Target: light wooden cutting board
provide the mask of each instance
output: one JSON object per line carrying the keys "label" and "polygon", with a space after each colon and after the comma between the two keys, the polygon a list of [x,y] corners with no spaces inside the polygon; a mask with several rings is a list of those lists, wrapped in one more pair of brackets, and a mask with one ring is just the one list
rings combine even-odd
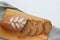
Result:
{"label": "light wooden cutting board", "polygon": [[[33,36],[24,36],[26,37],[20,36],[23,34],[9,32],[4,30],[0,27],[0,37],[7,38],[5,39],[12,40],[47,40],[48,36],[48,34],[43,33],[39,35]],[[19,13],[23,13],[15,10],[9,9],[7,9],[5,13],[10,13],[11,14],[16,13],[14,14],[18,13],[17,14]],[[32,16],[31,18],[33,18]],[[6,16],[6,15],[5,14],[5,16]]]}
{"label": "light wooden cutting board", "polygon": [[7,38],[5,39],[12,40],[47,40],[47,35],[43,34],[35,36],[30,36],[22,37],[20,36],[19,38],[19,34],[15,33],[11,33],[4,30],[0,28],[0,37]]}

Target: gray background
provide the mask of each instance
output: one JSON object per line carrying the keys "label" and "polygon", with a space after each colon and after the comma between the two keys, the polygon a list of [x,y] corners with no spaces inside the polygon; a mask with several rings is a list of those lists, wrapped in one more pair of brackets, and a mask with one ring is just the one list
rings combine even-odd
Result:
{"label": "gray background", "polygon": [[46,18],[51,20],[53,25],[54,25],[59,28],[60,28],[60,0],[0,0],[0,1],[4,1],[9,3],[10,4],[14,6],[27,13],[40,17]]}

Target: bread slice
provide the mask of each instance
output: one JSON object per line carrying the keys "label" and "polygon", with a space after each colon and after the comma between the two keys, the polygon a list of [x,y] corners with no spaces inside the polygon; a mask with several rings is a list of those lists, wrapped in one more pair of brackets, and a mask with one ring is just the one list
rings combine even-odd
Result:
{"label": "bread slice", "polygon": [[[3,16],[3,20],[2,19],[3,22],[0,29],[0,37],[3,37],[10,40],[47,40],[48,34],[51,30],[52,29],[52,25],[51,22],[48,20],[47,19],[43,19],[43,18],[36,17],[25,13],[23,12],[21,12],[17,10],[14,10],[14,9],[6,9],[4,16]],[[5,24],[3,24],[5,21],[9,21],[10,17],[23,17],[27,19],[27,21],[26,24],[24,26],[20,34],[20,32],[19,29],[13,30],[16,31],[17,30],[17,32],[10,32],[11,30],[10,31],[7,31],[3,29],[7,29],[8,30],[9,24],[8,27]],[[32,35],[32,36],[29,36]],[[11,34],[13,34],[11,35]],[[38,35],[38,34],[40,34]],[[5,25],[5,26],[4,26]],[[11,27],[11,26],[10,26]],[[19,32],[18,32],[19,31]],[[18,32],[18,33],[17,32]],[[26,35],[26,36],[25,36]],[[33,36],[34,35],[34,36]]]}

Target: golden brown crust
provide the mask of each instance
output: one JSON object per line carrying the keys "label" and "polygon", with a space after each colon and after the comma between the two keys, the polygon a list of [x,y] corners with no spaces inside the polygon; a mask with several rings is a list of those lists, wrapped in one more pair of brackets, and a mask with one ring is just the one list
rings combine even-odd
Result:
{"label": "golden brown crust", "polygon": [[[11,27],[12,26],[4,21],[0,23],[2,24],[0,25],[2,29],[3,28],[5,30],[9,31],[13,31],[14,29],[15,28]],[[9,26],[9,27],[8,28],[8,26]]]}
{"label": "golden brown crust", "polygon": [[22,17],[21,18],[19,17],[20,18],[16,17],[16,18],[11,17],[7,17],[7,18],[2,20],[1,23],[1,27],[6,30],[9,31],[15,32],[19,32],[22,31],[23,28],[27,21],[28,20]]}

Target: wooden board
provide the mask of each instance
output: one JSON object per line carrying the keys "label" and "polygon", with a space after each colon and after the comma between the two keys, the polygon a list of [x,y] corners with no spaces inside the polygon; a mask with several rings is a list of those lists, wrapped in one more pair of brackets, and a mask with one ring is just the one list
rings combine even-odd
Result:
{"label": "wooden board", "polygon": [[35,36],[30,36],[22,37],[20,36],[19,38],[19,34],[15,33],[11,33],[4,30],[0,28],[0,37],[7,38],[5,39],[12,40],[47,40],[47,37],[48,35],[43,34]]}
{"label": "wooden board", "polygon": [[[48,37],[48,34],[45,34],[44,32],[41,34],[40,35],[35,35],[35,36],[21,36],[22,34],[19,34],[19,33],[12,33],[12,32],[8,32],[8,31],[3,30],[0,26],[0,37],[2,37],[8,39],[8,40],[47,40]],[[16,14],[15,16],[18,15],[18,16],[25,16],[25,17],[28,17],[29,19],[33,19],[34,18],[34,19],[38,19],[36,17],[33,17],[33,16],[32,17],[26,14],[23,14],[23,12],[20,12],[15,10],[9,9],[6,10],[5,14],[8,14],[3,17],[7,17],[8,15],[14,16],[14,12]],[[5,18],[5,19],[7,19]],[[17,13],[17,14],[16,13]],[[20,14],[19,13],[20,13]],[[11,14],[12,14],[12,15]]]}

